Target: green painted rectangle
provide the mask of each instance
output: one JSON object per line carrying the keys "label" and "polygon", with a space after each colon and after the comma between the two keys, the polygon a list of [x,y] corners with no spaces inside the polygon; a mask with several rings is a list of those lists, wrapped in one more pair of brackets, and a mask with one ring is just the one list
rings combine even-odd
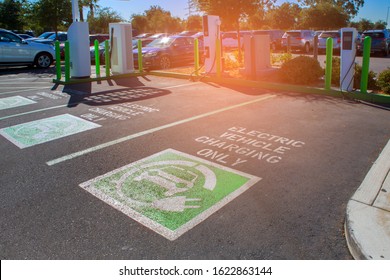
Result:
{"label": "green painted rectangle", "polygon": [[100,127],[100,125],[82,119],[69,114],[64,114],[57,116],[43,119],[16,125],[0,129],[0,134],[20,148],[24,148],[47,142],[78,133]]}
{"label": "green painted rectangle", "polygon": [[36,102],[27,98],[20,96],[11,96],[13,97],[0,98],[0,110],[18,107],[33,104],[37,103]]}
{"label": "green painted rectangle", "polygon": [[166,150],[120,168],[81,184],[81,187],[120,211],[170,240],[174,240],[204,220],[262,179],[182,152],[171,149]]}

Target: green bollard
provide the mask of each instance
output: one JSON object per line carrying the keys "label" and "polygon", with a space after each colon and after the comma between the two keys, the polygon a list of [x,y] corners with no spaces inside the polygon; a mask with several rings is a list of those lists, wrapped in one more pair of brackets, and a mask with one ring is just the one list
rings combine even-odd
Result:
{"label": "green bollard", "polygon": [[363,93],[367,93],[368,86],[369,66],[370,62],[371,42],[372,40],[370,36],[366,36],[364,40],[363,52],[363,56],[361,78],[360,91]]}
{"label": "green bollard", "polygon": [[221,55],[222,57],[221,50],[221,41],[218,37],[216,40],[216,73],[218,78],[222,77],[221,76]]}
{"label": "green bollard", "polygon": [[140,73],[144,72],[143,71],[143,65],[142,48],[142,41],[140,39],[137,41],[138,51],[138,68]]}
{"label": "green bollard", "polygon": [[96,76],[99,77],[100,77],[100,59],[99,46],[99,42],[100,41],[96,40],[94,42],[95,59]]}
{"label": "green bollard", "polygon": [[107,78],[110,77],[110,59],[109,46],[109,42],[107,39],[105,42],[105,62],[106,72],[106,76]]}
{"label": "green bollard", "polygon": [[65,44],[65,82],[69,82],[70,78],[70,54],[69,41],[66,41]]}
{"label": "green bollard", "polygon": [[195,38],[194,43],[194,57],[195,71],[195,75],[198,76],[199,76],[199,42],[198,38]]}
{"label": "green bollard", "polygon": [[331,38],[327,38],[326,43],[326,60],[325,79],[325,88],[326,90],[330,90],[331,89],[332,71],[332,66],[333,48],[333,39]]}
{"label": "green bollard", "polygon": [[57,40],[55,43],[55,47],[56,63],[55,62],[56,68],[56,78],[59,82],[61,79],[61,61],[60,46],[60,42]]}

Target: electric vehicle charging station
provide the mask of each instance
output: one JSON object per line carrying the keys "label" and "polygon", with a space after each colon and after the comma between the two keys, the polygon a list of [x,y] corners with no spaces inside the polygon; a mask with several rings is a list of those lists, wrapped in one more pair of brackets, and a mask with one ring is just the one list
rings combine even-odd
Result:
{"label": "electric vehicle charging station", "polygon": [[67,33],[68,35],[70,54],[70,73],[73,78],[81,78],[90,77],[91,73],[90,49],[89,40],[89,28],[87,22],[80,22],[78,11],[78,0],[72,0],[72,6],[73,22],[69,28]]}
{"label": "electric vehicle charging station", "polygon": [[244,35],[244,46],[246,51],[245,53],[244,60],[245,74],[248,76],[256,77],[263,71],[271,68],[270,53],[270,35]]}
{"label": "electric vehicle charging station", "polygon": [[132,25],[128,23],[109,23],[110,47],[110,55],[111,69],[113,74],[123,74],[130,73],[134,72],[134,65],[133,52],[131,47],[132,45]]}
{"label": "electric vehicle charging station", "polygon": [[[205,72],[209,74],[215,74],[217,71],[216,53],[217,47],[217,39],[221,40],[220,32],[220,28],[221,22],[219,16],[209,15],[205,15],[203,18],[203,24],[204,42]],[[222,50],[222,46],[221,47]]]}
{"label": "electric vehicle charging station", "polygon": [[353,90],[353,83],[355,72],[356,45],[357,34],[357,30],[354,28],[341,28],[341,43],[340,66],[340,89],[343,91],[347,91],[349,92]]}

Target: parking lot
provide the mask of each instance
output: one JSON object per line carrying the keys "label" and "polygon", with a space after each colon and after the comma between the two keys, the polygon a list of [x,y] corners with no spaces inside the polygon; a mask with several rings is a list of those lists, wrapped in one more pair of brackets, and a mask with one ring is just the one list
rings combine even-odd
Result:
{"label": "parking lot", "polygon": [[1,157],[0,202],[1,212],[0,259],[351,259],[345,240],[343,223],[347,203],[390,138],[390,114],[387,110],[352,101],[316,95],[224,85],[151,76],[128,78],[74,85],[54,86],[51,81],[54,76],[52,70],[0,70],[0,141]]}

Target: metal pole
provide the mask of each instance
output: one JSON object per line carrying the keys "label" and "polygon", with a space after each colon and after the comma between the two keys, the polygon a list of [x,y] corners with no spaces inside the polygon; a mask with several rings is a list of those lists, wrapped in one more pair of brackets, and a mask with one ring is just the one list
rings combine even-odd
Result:
{"label": "metal pole", "polygon": [[99,77],[100,77],[100,59],[99,46],[99,42],[100,41],[96,40],[94,42],[95,59],[96,76]]}
{"label": "metal pole", "polygon": [[369,68],[370,60],[371,42],[372,40],[370,36],[366,36],[364,40],[363,52],[363,56],[361,78],[360,91],[363,93],[367,93],[368,83]]}
{"label": "metal pole", "polygon": [[314,41],[313,45],[314,43],[313,50],[313,56],[315,60],[318,60],[318,35],[315,35],[314,37]]}
{"label": "metal pole", "polygon": [[221,76],[221,41],[218,37],[216,40],[216,69],[217,77],[220,78]]}
{"label": "metal pole", "polygon": [[195,76],[199,76],[199,42],[198,38],[195,38],[194,43],[194,56],[195,72]]}
{"label": "metal pole", "polygon": [[137,41],[138,51],[138,66],[139,72],[143,73],[143,65],[142,48],[142,42],[140,39]]}
{"label": "metal pole", "polygon": [[325,88],[326,90],[330,90],[331,88],[332,70],[332,66],[333,48],[333,39],[331,38],[327,38],[326,43],[326,60],[325,79]]}
{"label": "metal pole", "polygon": [[68,82],[70,79],[70,54],[69,41],[66,41],[65,44],[65,82]]}
{"label": "metal pole", "polygon": [[61,60],[60,47],[60,43],[58,40],[55,42],[55,46],[56,62],[56,77],[59,82],[61,79]]}
{"label": "metal pole", "polygon": [[390,26],[389,25],[388,19],[389,15],[390,5],[387,10],[386,23],[386,27]]}
{"label": "metal pole", "polygon": [[106,72],[106,76],[107,78],[110,77],[110,59],[109,46],[109,42],[107,39],[105,42],[105,62]]}

